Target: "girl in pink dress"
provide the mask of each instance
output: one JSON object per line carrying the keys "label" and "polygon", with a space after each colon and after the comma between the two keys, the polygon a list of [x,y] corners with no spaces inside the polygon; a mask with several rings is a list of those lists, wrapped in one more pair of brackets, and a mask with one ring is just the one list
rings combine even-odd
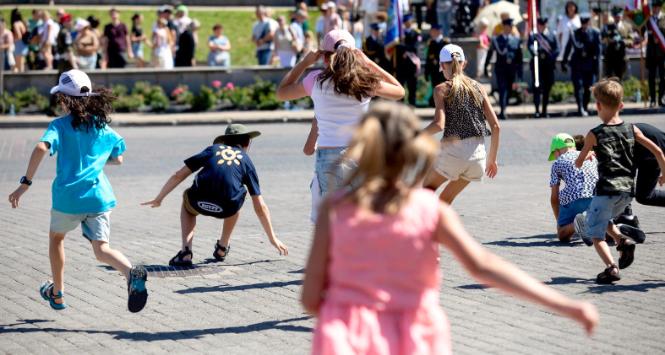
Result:
{"label": "girl in pink dress", "polygon": [[420,122],[410,108],[400,104],[380,103],[375,105],[363,117],[346,154],[346,158],[356,161],[358,166],[348,181],[354,181],[352,190],[334,193],[324,200],[320,208],[303,287],[302,302],[308,312],[318,316],[313,343],[312,354],[448,354],[452,353],[449,325],[445,314],[439,306],[439,284],[438,245],[442,244],[450,249],[472,275],[488,285],[541,304],[560,314],[579,321],[590,334],[599,320],[596,308],[590,303],[571,300],[481,247],[464,229],[457,215],[432,192],[421,188],[423,178],[432,166],[438,148],[436,142],[426,133],[420,133]]}

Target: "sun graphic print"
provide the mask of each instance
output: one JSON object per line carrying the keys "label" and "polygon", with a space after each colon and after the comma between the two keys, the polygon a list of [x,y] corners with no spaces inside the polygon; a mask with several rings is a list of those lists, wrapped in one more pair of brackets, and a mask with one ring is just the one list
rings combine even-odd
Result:
{"label": "sun graphic print", "polygon": [[229,166],[233,164],[240,165],[240,160],[243,158],[241,150],[235,150],[230,147],[220,147],[220,151],[217,152],[216,155],[222,157],[218,161],[219,165],[225,164]]}

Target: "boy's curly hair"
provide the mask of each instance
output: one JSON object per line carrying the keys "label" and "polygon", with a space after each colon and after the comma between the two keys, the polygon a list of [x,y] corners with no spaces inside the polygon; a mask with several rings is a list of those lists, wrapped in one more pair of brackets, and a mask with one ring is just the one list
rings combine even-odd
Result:
{"label": "boy's curly hair", "polygon": [[97,129],[102,129],[111,122],[110,114],[113,110],[112,102],[117,98],[111,94],[110,90],[103,88],[94,92],[89,96],[71,96],[60,93],[56,93],[55,101],[73,117],[72,125],[75,130],[81,127],[88,129],[93,127]]}

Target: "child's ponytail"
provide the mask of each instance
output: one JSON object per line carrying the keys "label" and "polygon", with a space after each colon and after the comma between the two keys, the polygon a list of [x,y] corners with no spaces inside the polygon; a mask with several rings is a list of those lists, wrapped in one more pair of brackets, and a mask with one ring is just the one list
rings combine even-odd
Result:
{"label": "child's ponytail", "polygon": [[478,106],[482,105],[483,99],[482,93],[475,87],[473,80],[469,78],[464,74],[462,62],[459,53],[454,52],[452,55],[451,67],[452,69],[451,87],[448,94],[445,98],[447,103],[452,103],[453,98],[461,96],[463,97],[467,95],[471,96],[473,100]]}
{"label": "child's ponytail", "polygon": [[355,162],[358,166],[346,182],[347,186],[354,186],[347,196],[361,207],[382,213],[396,213],[404,202],[411,188],[418,186],[431,168],[437,151],[437,144],[431,136],[420,132],[420,121],[411,109],[405,105],[383,102],[374,105],[362,119],[344,158]]}

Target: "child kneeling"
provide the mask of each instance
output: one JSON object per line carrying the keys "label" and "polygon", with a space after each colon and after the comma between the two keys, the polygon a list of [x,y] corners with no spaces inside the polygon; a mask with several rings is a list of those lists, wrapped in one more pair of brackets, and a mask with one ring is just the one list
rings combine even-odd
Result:
{"label": "child kneeling", "polygon": [[280,254],[287,255],[289,250],[275,235],[271,222],[269,210],[261,195],[258,177],[254,166],[247,153],[251,140],[261,134],[257,131],[249,131],[243,124],[230,124],[226,129],[225,134],[216,138],[212,144],[200,153],[185,160],[185,166],[175,173],[165,184],[156,198],[142,204],[158,208],[166,196],[192,173],[201,170],[196,176],[192,186],[184,191],[181,213],[182,249],[170,260],[169,265],[174,266],[191,267],[193,258],[192,245],[196,218],[199,214],[224,219],[222,234],[215,246],[213,256],[216,261],[224,261],[230,250],[230,240],[232,232],[239,217],[239,212],[244,203],[246,194],[249,190],[255,211],[272,245],[277,248]]}

